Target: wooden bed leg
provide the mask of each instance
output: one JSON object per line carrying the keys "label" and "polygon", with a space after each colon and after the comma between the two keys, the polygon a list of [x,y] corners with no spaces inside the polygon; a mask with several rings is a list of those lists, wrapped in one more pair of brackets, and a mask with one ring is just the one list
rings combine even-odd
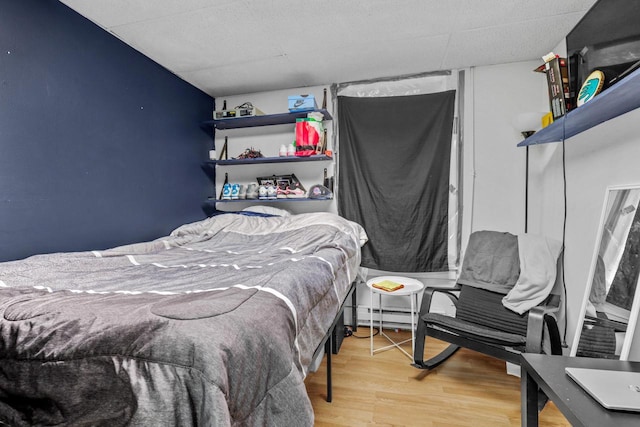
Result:
{"label": "wooden bed leg", "polygon": [[325,351],[327,359],[327,397],[326,401],[331,403],[332,399],[332,379],[331,366],[333,347],[333,333],[335,333],[335,327],[325,344]]}

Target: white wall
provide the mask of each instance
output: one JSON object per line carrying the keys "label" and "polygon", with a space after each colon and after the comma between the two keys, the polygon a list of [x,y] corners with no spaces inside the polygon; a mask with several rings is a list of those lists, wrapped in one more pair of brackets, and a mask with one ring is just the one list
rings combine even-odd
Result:
{"label": "white wall", "polygon": [[[524,226],[525,149],[515,147],[523,138],[513,123],[520,113],[548,111],[545,74],[533,72],[541,61],[529,61],[509,64],[474,68],[466,71],[465,94],[463,165],[463,233],[465,241],[471,231],[486,229],[502,230],[514,233],[523,232]],[[260,128],[238,131],[216,132],[216,144],[219,151],[224,134],[229,135],[229,155],[236,156],[246,147],[259,148],[268,156],[276,155],[279,145],[293,140],[292,129],[285,126],[278,129]],[[229,109],[249,100],[266,114],[287,112],[287,95],[312,93],[321,104],[324,90],[328,85],[237,95],[216,99],[216,106],[219,110],[226,99]],[[331,142],[333,134],[332,122],[326,122]],[[331,98],[327,108],[333,115]],[[274,165],[263,165],[268,169]]]}
{"label": "white wall", "polygon": [[[566,170],[567,200],[565,281],[567,285],[569,330],[568,341],[572,339],[587,283],[596,242],[599,223],[604,201],[606,188],[613,185],[640,184],[640,169],[637,164],[640,157],[640,110],[635,110],[598,126],[567,140],[564,145]],[[530,147],[532,163],[536,164],[535,178],[536,198],[535,222],[540,229],[562,231],[562,223],[562,143]],[[640,342],[636,342],[631,351],[631,357],[640,361]]]}
{"label": "white wall", "polygon": [[501,65],[478,67],[471,70],[471,80],[466,98],[472,106],[473,119],[465,122],[464,167],[464,200],[465,236],[474,231],[483,230],[498,230],[516,234],[524,232],[525,214],[525,149],[516,146],[524,138],[514,124],[519,114],[548,111],[548,103],[545,74],[532,72],[541,62],[531,61]]}

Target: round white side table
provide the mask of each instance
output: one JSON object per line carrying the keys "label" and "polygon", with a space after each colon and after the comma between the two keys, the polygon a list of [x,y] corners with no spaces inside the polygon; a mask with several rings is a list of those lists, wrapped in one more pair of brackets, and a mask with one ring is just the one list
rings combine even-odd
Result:
{"label": "round white side table", "polygon": [[[423,283],[416,279],[399,276],[380,276],[368,280],[366,284],[370,291],[370,352],[372,356],[377,352],[396,347],[413,360],[413,356],[399,346],[411,340],[412,346],[412,353],[414,352],[415,340],[416,321],[418,306],[418,293],[424,289]],[[408,296],[411,303],[411,310],[410,314],[411,320],[411,339],[407,339],[403,341],[396,342],[383,332],[383,319],[382,296]],[[379,318],[379,331],[380,335],[386,338],[392,344],[381,348],[374,349],[374,339],[373,330],[374,326],[373,311],[374,294],[378,294]],[[393,291],[387,291],[374,287],[373,284],[381,282],[387,280],[394,282],[404,284],[403,288]]]}

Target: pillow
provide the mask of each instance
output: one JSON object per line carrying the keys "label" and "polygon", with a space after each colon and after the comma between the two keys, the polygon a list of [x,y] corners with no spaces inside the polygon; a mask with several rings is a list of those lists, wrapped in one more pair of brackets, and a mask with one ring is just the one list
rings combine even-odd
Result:
{"label": "pillow", "polygon": [[247,210],[242,210],[244,211],[216,211],[209,214],[209,217],[214,217],[218,215],[233,214],[235,215],[250,216],[266,217],[281,216],[279,215],[268,214],[264,213],[251,211]]}
{"label": "pillow", "polygon": [[245,208],[241,211],[250,212],[261,213],[284,217],[292,215],[288,210],[282,209],[269,206],[255,205],[257,206],[253,206]]}

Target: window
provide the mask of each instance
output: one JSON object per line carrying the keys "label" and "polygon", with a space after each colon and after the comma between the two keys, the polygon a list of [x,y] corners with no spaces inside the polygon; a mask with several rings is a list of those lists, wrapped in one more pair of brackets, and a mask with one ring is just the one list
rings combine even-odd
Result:
{"label": "window", "polygon": [[369,234],[370,240],[364,248],[362,266],[386,271],[405,272],[423,272],[446,271],[456,268],[459,256],[459,224],[458,187],[459,143],[455,127],[458,90],[457,77],[449,73],[440,73],[376,82],[349,84],[333,87],[337,98],[338,156],[338,213],[363,225]]}

